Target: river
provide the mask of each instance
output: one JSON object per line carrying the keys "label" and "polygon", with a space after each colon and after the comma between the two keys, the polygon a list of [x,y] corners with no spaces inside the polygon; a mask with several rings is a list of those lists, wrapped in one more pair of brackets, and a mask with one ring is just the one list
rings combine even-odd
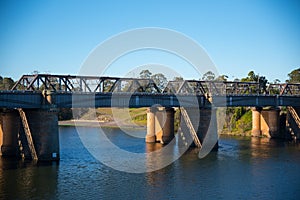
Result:
{"label": "river", "polygon": [[[0,158],[0,199],[150,199],[272,199],[300,199],[300,144],[295,142],[271,140],[266,138],[250,138],[234,136],[221,136],[219,142],[219,150],[212,153],[200,160],[194,150],[189,150],[173,163],[162,169],[153,172],[143,173],[130,173],[118,171],[103,164],[92,156],[82,143],[75,127],[60,127],[60,162],[35,165],[30,162],[17,161]],[[111,140],[123,148],[135,152],[145,152],[147,148],[143,138],[135,138],[125,134],[119,129],[109,129]],[[95,128],[79,127],[88,135],[94,136]],[[145,130],[133,130],[144,134]]]}

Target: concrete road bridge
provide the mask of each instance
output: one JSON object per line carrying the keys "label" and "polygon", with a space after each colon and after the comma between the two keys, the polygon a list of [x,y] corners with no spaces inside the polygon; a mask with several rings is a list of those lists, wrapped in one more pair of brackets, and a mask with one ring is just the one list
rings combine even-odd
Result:
{"label": "concrete road bridge", "polygon": [[[269,137],[289,137],[300,138],[300,83],[269,84],[265,85],[254,82],[210,81],[187,80],[177,81],[169,81],[166,87],[162,89],[156,85],[152,79],[146,79],[111,77],[37,74],[33,75],[23,75],[9,91],[0,91],[0,105],[1,111],[0,126],[0,143],[2,156],[16,156],[21,155],[26,158],[37,160],[59,160],[58,123],[57,113],[60,108],[86,108],[109,107],[131,108],[148,107],[147,116],[147,129],[146,142],[156,142],[167,143],[174,138],[174,108],[180,108],[184,133],[188,132],[195,145],[200,148],[207,132],[210,122],[216,123],[216,108],[223,107],[232,107],[243,106],[252,107],[252,135],[257,136],[265,135]],[[287,108],[287,113],[284,134],[281,130],[280,111],[281,107]]]}

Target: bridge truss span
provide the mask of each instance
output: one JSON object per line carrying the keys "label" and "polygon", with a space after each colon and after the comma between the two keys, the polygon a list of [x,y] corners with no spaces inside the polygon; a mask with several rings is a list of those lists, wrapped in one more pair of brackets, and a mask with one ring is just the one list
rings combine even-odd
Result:
{"label": "bridge truss span", "polygon": [[209,107],[212,105],[217,107],[254,106],[300,106],[300,84],[295,83],[275,84],[264,85],[254,82],[207,81],[190,80],[170,81],[162,91],[152,79],[125,78],[113,77],[81,76],[65,75],[36,74],[34,75],[24,75],[16,82],[11,91],[0,91],[0,107],[5,108],[37,108],[51,105],[55,107],[113,107],[150,107],[155,104],[168,107],[193,106],[192,100],[198,103],[199,107]]}
{"label": "bridge truss span", "polygon": [[158,93],[186,94],[207,95],[213,96],[214,95],[300,95],[300,83],[268,84],[264,84],[257,82],[220,81],[187,80],[169,81],[164,89],[160,89],[152,79],[128,78],[97,76],[58,75],[47,74],[36,74],[32,75],[23,75],[12,88],[12,90],[31,91],[35,91],[50,90],[56,92],[115,92],[125,92]]}
{"label": "bridge truss span", "polygon": [[39,74],[33,75],[23,75],[10,90],[35,91],[50,90],[56,92],[62,92],[60,91],[69,92],[139,92],[160,93],[160,89],[156,85],[152,79],[123,78],[115,77],[84,76],[66,75]]}

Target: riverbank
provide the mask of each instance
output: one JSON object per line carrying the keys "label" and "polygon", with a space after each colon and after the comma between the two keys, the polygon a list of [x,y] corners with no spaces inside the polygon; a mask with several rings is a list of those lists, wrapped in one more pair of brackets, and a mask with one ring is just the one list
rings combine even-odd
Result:
{"label": "riverbank", "polygon": [[[146,126],[141,126],[133,124],[135,123],[118,122],[118,123],[115,121],[108,121],[88,120],[79,119],[77,120],[69,120],[59,121],[57,125],[65,127],[72,126],[91,127],[100,127],[98,126],[105,128],[117,128],[134,129],[146,129]],[[223,131],[218,135],[231,136],[236,136],[251,137],[251,133],[249,132],[243,133],[235,132],[231,132]]]}
{"label": "riverbank", "polygon": [[119,127],[131,129],[146,129],[146,127],[144,126],[140,126],[133,123],[120,122],[112,121],[107,121],[89,120],[84,120],[81,119],[77,120],[69,120],[59,121],[58,124],[60,126],[74,126],[93,127],[97,127],[114,128],[119,128]]}

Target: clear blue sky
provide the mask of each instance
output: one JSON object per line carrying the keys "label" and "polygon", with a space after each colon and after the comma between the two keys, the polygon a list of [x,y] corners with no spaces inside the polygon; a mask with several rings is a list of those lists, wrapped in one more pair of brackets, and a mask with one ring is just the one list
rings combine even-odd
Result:
{"label": "clear blue sky", "polygon": [[[67,74],[77,74],[83,62],[92,50],[100,43],[111,36],[130,29],[146,27],[161,27],[176,30],[194,39],[206,50],[216,65],[219,73],[228,75],[230,79],[245,77],[250,70],[265,76],[271,81],[277,78],[284,82],[287,78],[287,74],[294,69],[300,67],[300,3],[296,1],[282,0],[251,0],[247,1],[237,0],[178,1],[174,0],[166,1],[159,0],[115,1],[111,0],[103,1],[66,0],[36,1],[6,1],[0,0],[0,74],[17,79],[23,74],[29,74],[36,69],[40,72]],[[186,78],[200,78],[193,77],[193,73],[186,72]],[[117,71],[115,75],[119,75]]]}

